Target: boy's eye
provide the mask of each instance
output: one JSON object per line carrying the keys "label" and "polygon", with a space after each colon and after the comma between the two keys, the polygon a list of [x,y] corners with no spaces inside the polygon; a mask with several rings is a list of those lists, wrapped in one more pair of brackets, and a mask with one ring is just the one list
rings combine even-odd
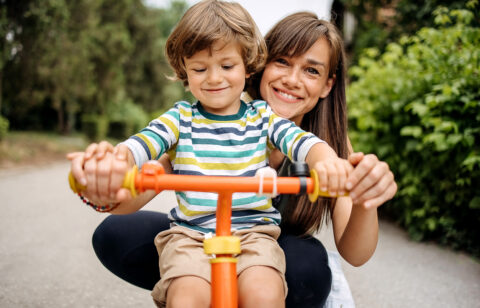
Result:
{"label": "boy's eye", "polygon": [[203,72],[206,70],[203,68],[196,68],[192,69],[194,72]]}
{"label": "boy's eye", "polygon": [[233,65],[222,65],[222,68],[226,70],[229,70],[233,68]]}

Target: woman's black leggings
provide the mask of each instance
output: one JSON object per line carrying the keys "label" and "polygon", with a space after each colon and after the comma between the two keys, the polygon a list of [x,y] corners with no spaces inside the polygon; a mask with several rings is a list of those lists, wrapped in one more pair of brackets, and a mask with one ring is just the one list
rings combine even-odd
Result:
{"label": "woman's black leggings", "polygon": [[[160,278],[158,264],[158,256],[154,242],[155,236],[160,232],[169,228],[169,221],[166,214],[158,212],[146,211],[139,211],[128,215],[109,215],[95,230],[92,240],[94,249],[98,257],[105,267],[119,277],[139,287],[151,290]],[[293,235],[282,233],[278,241],[285,253],[286,259],[286,279],[289,290],[286,302],[286,307],[323,307],[330,290],[332,278],[330,269],[328,265],[328,257],[325,249],[321,242],[312,237],[301,238]]]}

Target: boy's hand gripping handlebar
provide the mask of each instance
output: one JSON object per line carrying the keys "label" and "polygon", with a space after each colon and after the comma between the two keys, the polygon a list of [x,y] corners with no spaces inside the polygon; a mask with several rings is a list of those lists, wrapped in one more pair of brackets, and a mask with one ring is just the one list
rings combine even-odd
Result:
{"label": "boy's hand gripping handlebar", "polygon": [[[315,170],[310,170],[310,177],[244,177],[210,176],[187,175],[165,174],[163,166],[156,161],[145,163],[139,172],[136,165],[126,173],[122,187],[128,189],[134,197],[147,190],[153,190],[158,193],[164,190],[187,191],[216,192],[228,191],[233,192],[260,192],[267,194],[274,192],[281,194],[294,194],[307,193],[311,202],[316,201],[319,196],[326,197],[337,197],[321,191],[320,192],[318,176]],[[70,188],[76,193],[83,191],[86,187],[77,182],[70,171],[69,178]]]}
{"label": "boy's hand gripping handlebar", "polygon": [[[240,239],[231,235],[231,211],[232,193],[237,192],[253,192],[262,194],[292,194],[307,193],[311,202],[316,201],[319,196],[332,197],[328,193],[320,191],[318,176],[316,170],[309,170],[310,177],[306,177],[308,170],[304,169],[301,176],[295,177],[258,176],[249,177],[206,176],[165,174],[164,169],[157,161],[144,164],[139,173],[136,166],[126,173],[122,187],[129,189],[133,197],[147,190],[153,190],[158,193],[165,190],[213,192],[218,193],[216,215],[217,223],[215,236],[204,241],[204,253],[215,256],[210,261],[211,265],[212,307],[217,308],[233,308],[238,307],[236,260],[235,256],[241,252]],[[69,178],[70,187],[76,194],[87,188],[78,183],[70,172]]]}

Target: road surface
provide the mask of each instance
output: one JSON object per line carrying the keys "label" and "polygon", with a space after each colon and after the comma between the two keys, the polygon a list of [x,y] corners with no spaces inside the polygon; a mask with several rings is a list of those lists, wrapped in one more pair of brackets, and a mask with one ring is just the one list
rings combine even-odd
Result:
{"label": "road surface", "polygon": [[[39,167],[20,168],[0,171],[0,307],[154,307],[149,292],[126,283],[106,270],[96,258],[90,243],[93,230],[108,214],[100,214],[86,206],[69,190],[66,178],[69,166],[66,161]],[[358,307],[480,307],[480,264],[465,254],[455,252],[430,244],[411,242],[403,231],[390,223],[381,220],[378,248],[373,258],[361,268],[355,268],[343,262],[343,268]],[[167,210],[163,205],[175,202],[172,192],[164,192],[155,198],[147,209]],[[329,249],[334,249],[331,230],[327,229],[318,235]]]}

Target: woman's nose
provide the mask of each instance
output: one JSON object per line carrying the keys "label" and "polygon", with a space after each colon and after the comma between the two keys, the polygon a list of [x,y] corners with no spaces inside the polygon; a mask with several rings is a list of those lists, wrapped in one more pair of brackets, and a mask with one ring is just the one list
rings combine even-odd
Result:
{"label": "woman's nose", "polygon": [[298,69],[292,68],[288,70],[287,70],[284,75],[282,79],[282,82],[286,85],[290,86],[291,87],[297,87],[300,81],[300,73]]}

